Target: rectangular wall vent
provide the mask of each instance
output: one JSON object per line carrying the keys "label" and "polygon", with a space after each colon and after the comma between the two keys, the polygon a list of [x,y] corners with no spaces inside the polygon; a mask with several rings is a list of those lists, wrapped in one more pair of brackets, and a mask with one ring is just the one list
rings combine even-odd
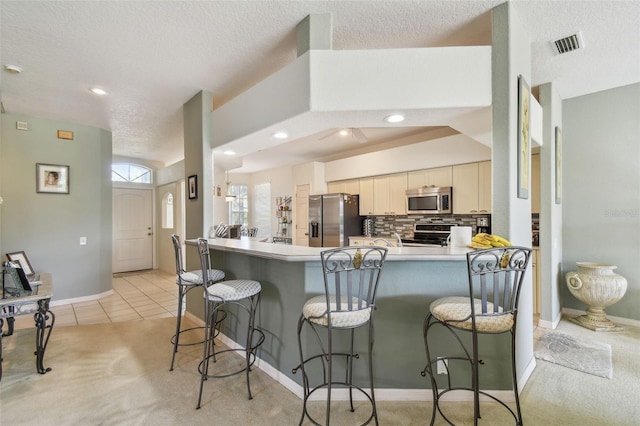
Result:
{"label": "rectangular wall vent", "polygon": [[584,43],[582,35],[582,32],[578,32],[578,33],[565,37],[550,42],[556,54],[562,54],[570,52],[584,47]]}

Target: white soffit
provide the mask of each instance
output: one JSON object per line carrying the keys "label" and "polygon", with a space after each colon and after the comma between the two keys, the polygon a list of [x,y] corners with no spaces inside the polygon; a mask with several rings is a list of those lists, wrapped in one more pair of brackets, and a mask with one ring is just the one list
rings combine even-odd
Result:
{"label": "white soffit", "polygon": [[[392,126],[382,121],[387,114],[402,112],[408,117],[401,127],[446,126],[458,120],[460,116],[484,109],[491,105],[491,46],[437,48],[339,51],[309,51],[287,66],[212,112],[213,146],[216,151],[230,149],[241,156],[285,143],[270,136],[277,131],[284,130],[290,135],[289,142],[330,128]],[[491,129],[490,114],[484,130],[477,124],[476,133],[485,133]]]}

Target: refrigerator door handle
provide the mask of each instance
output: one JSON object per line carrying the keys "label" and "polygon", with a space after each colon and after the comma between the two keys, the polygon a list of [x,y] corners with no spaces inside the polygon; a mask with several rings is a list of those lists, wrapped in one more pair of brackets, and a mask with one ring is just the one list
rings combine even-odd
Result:
{"label": "refrigerator door handle", "polygon": [[310,225],[310,234],[311,238],[318,238],[319,234],[318,229],[319,229],[319,225],[317,222],[311,222]]}

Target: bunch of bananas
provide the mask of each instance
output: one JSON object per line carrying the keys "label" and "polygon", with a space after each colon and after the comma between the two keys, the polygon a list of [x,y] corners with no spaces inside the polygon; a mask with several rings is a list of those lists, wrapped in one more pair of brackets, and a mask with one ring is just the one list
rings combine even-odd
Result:
{"label": "bunch of bananas", "polygon": [[511,246],[511,243],[506,239],[500,236],[491,234],[483,233],[477,233],[472,239],[471,246],[475,248],[481,248],[504,247]]}

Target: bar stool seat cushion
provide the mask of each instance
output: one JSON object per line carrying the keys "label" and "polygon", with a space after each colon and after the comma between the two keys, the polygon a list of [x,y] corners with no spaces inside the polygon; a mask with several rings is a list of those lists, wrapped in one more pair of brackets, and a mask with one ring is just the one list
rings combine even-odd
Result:
{"label": "bar stool seat cushion", "polygon": [[[359,302],[363,304],[362,309],[348,311],[337,311],[336,297],[332,295],[330,298],[330,303],[332,327],[339,328],[356,327],[367,323],[371,316],[371,308],[366,306],[366,301],[362,300]],[[321,326],[327,327],[329,324],[328,316],[326,312],[327,308],[326,296],[322,295],[311,298],[307,301],[303,307],[303,314],[305,318],[311,322]],[[346,309],[348,301],[348,296],[341,296],[341,308]],[[353,296],[352,301],[354,309],[358,307],[359,299]]]}
{"label": "bar stool seat cushion", "polygon": [[236,301],[251,297],[261,292],[261,285],[259,282],[251,280],[229,280],[216,283],[206,288],[205,296],[209,298],[212,301],[216,301],[221,303],[225,302]]}
{"label": "bar stool seat cushion", "polygon": [[[445,297],[435,300],[430,306],[430,310],[433,316],[440,321],[448,324],[457,328],[468,330],[472,330],[471,309],[469,297]],[[505,332],[511,329],[514,319],[512,314],[500,314],[502,308],[498,306],[498,313],[493,314],[494,308],[493,303],[487,302],[487,314],[480,314],[482,311],[481,299],[474,299],[476,317],[475,319],[477,332],[498,333]]]}
{"label": "bar stool seat cushion", "polygon": [[[181,273],[179,279],[175,282],[179,285],[202,285],[203,283],[201,270],[195,270],[193,271],[186,271]],[[220,281],[225,278],[225,274],[222,270],[211,269],[209,272],[209,281]]]}

